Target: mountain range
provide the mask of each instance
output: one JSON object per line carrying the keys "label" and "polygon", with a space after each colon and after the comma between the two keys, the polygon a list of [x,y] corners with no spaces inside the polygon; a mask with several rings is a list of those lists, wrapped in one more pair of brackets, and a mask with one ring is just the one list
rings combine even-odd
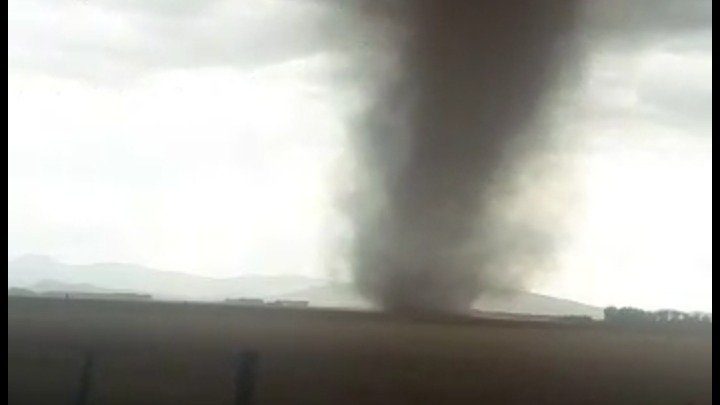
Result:
{"label": "mountain range", "polygon": [[[251,275],[229,278],[215,278],[176,272],[162,271],[139,265],[122,263],[101,263],[82,265],[65,264],[46,256],[26,255],[8,262],[8,288],[23,288],[37,292],[128,293],[151,294],[155,299],[168,300],[187,300],[220,301],[229,298],[248,298],[302,300],[309,301],[312,306],[360,309],[370,309],[374,306],[356,291],[351,283],[335,283],[322,279],[291,275],[283,276]],[[562,316],[569,315],[583,315],[602,319],[602,308],[563,299],[523,291],[485,292],[475,303],[474,308],[483,311]]]}
{"label": "mountain range", "polygon": [[274,276],[252,275],[221,279],[178,272],[162,271],[139,265],[122,263],[99,263],[83,265],[72,265],[59,262],[47,256],[27,255],[8,262],[8,287],[21,287],[38,291],[61,290],[96,292],[103,290],[107,292],[134,292],[150,294],[159,299],[182,300],[222,300],[226,298],[238,296],[256,298],[263,298],[324,284],[325,280],[296,276]]}

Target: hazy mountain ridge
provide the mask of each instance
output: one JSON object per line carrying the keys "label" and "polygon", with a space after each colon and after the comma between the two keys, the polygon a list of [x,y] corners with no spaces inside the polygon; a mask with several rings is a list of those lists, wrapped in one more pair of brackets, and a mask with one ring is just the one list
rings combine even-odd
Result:
{"label": "hazy mountain ridge", "polygon": [[[57,291],[91,293],[134,293],[151,294],[155,299],[204,300],[220,301],[229,298],[287,299],[309,301],[313,306],[364,309],[371,309],[375,306],[359,294],[351,283],[331,283],[326,280],[297,276],[273,276],[249,275],[230,278],[214,278],[177,272],[162,271],[139,265],[116,263],[100,263],[84,265],[71,265],[62,263],[46,256],[28,255],[8,262],[8,288],[17,287],[39,292]],[[544,315],[585,315],[602,319],[602,308],[563,299],[526,292],[508,291],[482,294],[474,305],[475,309],[491,312],[505,312]]]}
{"label": "hazy mountain ridge", "polygon": [[[501,292],[487,292],[481,295],[474,303],[473,308],[481,311],[517,313],[539,315],[563,316],[574,315],[584,315],[600,319],[603,315],[602,308],[569,300],[552,297],[529,292],[517,291],[505,291]],[[352,284],[346,283],[335,283],[291,292],[277,297],[283,299],[306,300],[317,306],[335,307],[374,308],[372,304],[357,293]]]}
{"label": "hazy mountain ridge", "polygon": [[[8,287],[38,288],[38,283],[58,283],[75,289],[79,285],[85,285],[90,289],[105,289],[114,292],[141,292],[150,294],[161,299],[183,299],[216,300],[237,296],[262,298],[295,290],[324,284],[326,281],[300,276],[256,276],[252,275],[229,278],[214,278],[183,273],[157,270],[138,265],[118,263],[101,263],[85,265],[74,265],[64,264],[47,257],[32,255],[19,258],[8,262]],[[40,289],[46,290],[41,284]]]}
{"label": "hazy mountain ridge", "polygon": [[103,288],[87,283],[66,283],[61,281],[50,279],[44,279],[30,286],[30,289],[37,292],[45,292],[60,291],[70,293],[75,292],[104,294],[127,293],[132,293],[137,291]]}

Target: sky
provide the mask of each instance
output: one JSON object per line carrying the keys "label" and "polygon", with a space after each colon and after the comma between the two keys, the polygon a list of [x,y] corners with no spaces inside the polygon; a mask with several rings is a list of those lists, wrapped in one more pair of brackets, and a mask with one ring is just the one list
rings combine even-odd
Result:
{"label": "sky", "polygon": [[[349,67],[342,46],[363,44],[351,35],[343,35],[338,10],[320,1],[255,0],[229,1],[10,0],[8,4],[8,257],[43,253],[69,263],[126,262],[216,277],[246,274],[300,274],[316,277],[345,276],[338,240],[349,231],[336,206],[336,189],[343,186],[352,118],[363,105],[362,93],[352,83],[363,67]],[[531,290],[597,305],[631,305],[651,309],[712,310],[712,35],[710,1],[662,1],[648,8],[639,0],[635,9],[618,12],[608,5],[592,12],[582,34],[587,41],[579,80],[572,81],[573,102],[556,111],[554,134],[569,145],[548,158],[570,162],[577,200],[566,208],[572,229],[556,252],[556,268],[535,280]]]}

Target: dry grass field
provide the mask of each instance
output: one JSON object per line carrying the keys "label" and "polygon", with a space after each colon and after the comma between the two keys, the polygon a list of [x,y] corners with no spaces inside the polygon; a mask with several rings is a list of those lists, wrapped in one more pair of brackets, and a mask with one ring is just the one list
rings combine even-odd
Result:
{"label": "dry grass field", "polygon": [[633,330],[613,329],[602,323],[576,324],[432,317],[414,318],[379,314],[321,310],[152,302],[114,302],[8,297],[8,398],[10,404],[76,404],[86,352],[92,353],[93,363],[89,378],[87,404],[234,404],[238,351],[255,350],[259,356],[254,396],[255,404],[637,404],[709,404],[712,400],[712,331]]}

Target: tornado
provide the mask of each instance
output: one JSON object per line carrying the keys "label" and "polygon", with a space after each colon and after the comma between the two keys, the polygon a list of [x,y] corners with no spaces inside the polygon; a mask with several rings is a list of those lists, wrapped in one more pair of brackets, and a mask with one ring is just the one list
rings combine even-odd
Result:
{"label": "tornado", "polygon": [[571,58],[568,45],[575,27],[577,4],[572,1],[457,1],[375,1],[365,17],[381,22],[393,38],[386,38],[385,62],[381,66],[367,106],[359,121],[352,147],[359,166],[351,220],[354,232],[351,262],[354,280],[361,293],[389,311],[466,312],[482,291],[509,286],[526,276],[513,265],[527,246],[542,250],[543,243],[517,243],[541,238],[530,230],[510,231],[494,225],[499,186],[523,152],[542,142],[542,132],[533,130],[547,93],[555,83],[561,66]]}

